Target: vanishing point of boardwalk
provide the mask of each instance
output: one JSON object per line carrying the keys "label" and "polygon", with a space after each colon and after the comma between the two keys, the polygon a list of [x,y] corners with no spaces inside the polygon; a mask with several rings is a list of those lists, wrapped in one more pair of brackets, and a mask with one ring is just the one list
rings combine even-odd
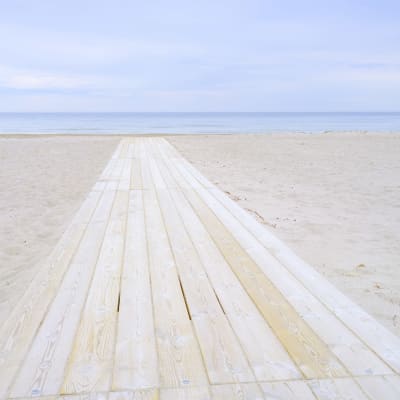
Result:
{"label": "vanishing point of boardwalk", "polygon": [[400,340],[342,294],[198,172],[163,139],[153,138],[124,139],[51,255],[14,310],[0,326],[0,398],[65,397],[111,399],[274,399],[295,400],[328,399],[400,399]]}

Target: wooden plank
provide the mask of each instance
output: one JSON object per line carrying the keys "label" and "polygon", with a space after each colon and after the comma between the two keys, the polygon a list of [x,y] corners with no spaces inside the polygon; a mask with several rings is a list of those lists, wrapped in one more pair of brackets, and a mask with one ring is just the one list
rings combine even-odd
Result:
{"label": "wooden plank", "polygon": [[288,248],[281,242],[276,239],[265,229],[261,226],[249,215],[235,205],[230,203],[227,198],[220,193],[213,190],[213,194],[229,209],[232,210],[246,227],[271,253],[280,262],[311,292],[353,332],[388,364],[398,373],[400,370],[400,339],[387,330],[357,305],[347,298],[320,275],[315,270],[300,259]]}
{"label": "wooden plank", "polygon": [[141,169],[141,164],[140,159],[136,158],[132,160],[131,174],[130,189],[137,190],[139,190],[143,188],[142,184]]}
{"label": "wooden plank", "polygon": [[315,395],[318,400],[334,400],[338,399],[349,400],[371,400],[363,391],[357,383],[351,378],[345,378],[343,379],[337,379],[315,380],[309,382],[309,386]]}
{"label": "wooden plank", "polygon": [[[160,381],[161,387],[194,386],[204,385],[208,383],[201,356],[199,347],[190,322],[180,287],[175,264],[154,190],[144,190],[144,195],[146,230],[149,254],[150,272],[152,287],[156,336],[158,349]],[[142,167],[143,183],[145,187],[152,189],[151,175],[145,159],[143,159]]]}
{"label": "wooden plank", "polygon": [[116,165],[116,158],[111,158],[108,163],[106,167],[103,171],[101,175],[99,180],[100,182],[109,180],[110,178],[111,180],[111,175],[113,170]]}
{"label": "wooden plank", "polygon": [[[108,394],[104,392],[88,392],[90,393],[86,393],[77,395],[70,395],[56,396],[52,397],[52,400],[108,400]],[[37,399],[44,399],[48,400],[48,397],[42,398],[38,397]]]}
{"label": "wooden plank", "polygon": [[91,391],[103,391],[110,390],[112,376],[117,308],[119,302],[120,278],[124,245],[128,200],[128,191],[118,191],[115,200],[94,275],[79,327],[65,373],[65,378],[60,392],[67,394]]}
{"label": "wooden plank", "polygon": [[389,376],[376,377],[372,376],[368,377],[360,377],[356,378],[356,380],[362,389],[371,399],[386,400],[396,400],[400,399],[400,377],[397,375],[387,375]]}
{"label": "wooden plank", "polygon": [[224,400],[228,399],[233,400],[263,400],[264,398],[263,392],[261,390],[259,385],[255,383],[240,383],[242,384],[228,385],[215,385],[211,386],[212,396],[213,400]]}
{"label": "wooden plank", "polygon": [[140,165],[141,178],[142,188],[144,190],[154,190],[154,187],[152,177],[150,172],[150,168],[149,163],[147,159],[147,151],[145,143],[142,138],[140,149],[140,157],[139,155]]}
{"label": "wooden plank", "polygon": [[114,197],[114,192],[104,192],[76,252],[54,300],[34,339],[30,349],[16,378],[10,393],[12,397],[34,396],[58,394],[63,377],[65,365],[71,348],[92,275],[107,224]]}
{"label": "wooden plank", "polygon": [[237,276],[275,333],[299,367],[307,377],[346,376],[347,372],[327,347],[295,311],[282,295],[237,242],[232,235],[192,190],[182,189],[194,209]]}
{"label": "wooden plank", "polygon": [[129,214],[127,228],[124,263],[122,277],[120,304],[118,320],[118,333],[114,365],[113,390],[128,389],[141,389],[158,386],[158,363],[154,329],[153,312],[147,250],[142,191],[130,191]]}
{"label": "wooden plank", "polygon": [[85,230],[85,225],[75,225],[66,231],[49,260],[45,265],[45,269],[42,269],[22,297],[16,308],[12,311],[10,316],[2,326],[0,353],[0,398],[5,397],[9,389],[14,377],[21,365],[24,358],[53,298],[55,296],[63,276],[68,266],[74,252]]}
{"label": "wooden plank", "polygon": [[112,172],[114,169],[116,165],[116,161],[120,153],[121,149],[121,141],[116,147],[116,148],[106,166],[99,178],[98,182],[105,181],[111,179]]}
{"label": "wooden plank", "polygon": [[396,390],[396,392],[400,392],[400,376],[398,375],[387,375],[385,376],[384,377],[385,381],[389,383],[389,385],[395,388]]}
{"label": "wooden plank", "polygon": [[120,158],[121,151],[122,147],[122,141],[120,141],[117,146],[111,158],[112,159],[116,159]]}
{"label": "wooden plank", "polygon": [[106,400],[158,400],[159,398],[159,390],[157,389],[149,389],[149,390],[127,391],[114,392],[110,392],[108,395],[108,399]]}
{"label": "wooden plank", "polygon": [[198,196],[193,191],[185,190],[185,196],[189,201],[234,272],[278,338],[306,377],[312,378],[319,377],[326,377],[347,376],[346,371],[326,345],[304,321],[256,264],[243,249],[228,230],[216,217]]}
{"label": "wooden plank", "polygon": [[131,159],[135,158],[135,150],[136,144],[135,146],[136,140],[134,139],[130,139],[128,142],[128,147],[127,158]]}
{"label": "wooden plank", "polygon": [[0,326],[0,398],[6,395],[12,380],[18,369],[51,302],[54,298],[76,249],[85,231],[87,224],[95,209],[101,193],[92,191],[88,195],[69,226],[44,264],[25,292],[7,320]]}
{"label": "wooden plank", "polygon": [[114,160],[114,167],[111,172],[110,175],[109,180],[114,180],[118,183],[124,171],[125,163],[125,159],[119,158],[118,158]]}
{"label": "wooden plank", "polygon": [[169,194],[165,189],[167,185],[154,160],[151,160],[150,165],[155,186],[159,188],[158,197],[177,265],[183,291],[186,295],[186,300],[202,351],[206,366],[207,373],[211,382],[220,382],[248,381],[254,379],[247,361],[225,317],[210,283],[191,241],[182,224],[178,213]]}
{"label": "wooden plank", "polygon": [[179,274],[179,278],[191,318],[195,328],[202,352],[203,358],[206,365],[206,370],[211,383],[216,383],[248,381],[253,381],[254,377],[247,360],[222,310],[192,243],[181,221],[178,213],[168,192],[164,189],[159,189],[157,193],[158,199],[175,259]]}
{"label": "wooden plank", "polygon": [[[246,293],[221,254],[186,200],[179,191],[171,190],[171,194],[178,211],[204,266],[220,302],[249,359],[257,378],[262,380],[275,379],[299,378],[301,375]],[[167,168],[162,168],[163,174]]]}
{"label": "wooden plank", "polygon": [[156,162],[152,156],[151,158],[151,151],[148,147],[147,151],[149,152],[148,157],[148,164],[154,190],[165,189],[167,188],[166,184],[157,166]]}
{"label": "wooden plank", "polygon": [[140,150],[141,142],[140,138],[136,138],[134,144],[134,151],[133,158],[138,159],[136,158],[140,158],[140,154],[141,152]]}
{"label": "wooden plank", "polygon": [[208,387],[190,387],[186,388],[169,388],[161,389],[160,394],[160,400],[211,400],[212,398]]}
{"label": "wooden plank", "polygon": [[240,221],[272,254],[280,262],[330,310],[364,342],[396,371],[400,368],[400,339],[383,327],[358,306],[346,297],[312,268],[297,256],[283,243],[239,206],[212,184],[189,163],[177,154],[176,150],[169,144],[164,142],[163,146],[165,146],[172,160],[179,159],[196,179],[198,185],[205,187],[211,193],[233,214],[237,217]]}
{"label": "wooden plank", "polygon": [[382,359],[393,368],[396,372],[400,372],[400,339],[393,334],[381,325],[373,318],[339,291],[316,271],[293,253],[288,247],[277,239],[249,215],[225,196],[218,191],[212,190],[213,195],[219,199],[224,206],[237,216],[244,225],[270,252],[283,265],[315,296],[331,311],[353,332]]}
{"label": "wooden plank", "polygon": [[[334,291],[330,292],[329,302],[319,291],[315,296],[310,280],[319,278],[306,269],[305,277],[296,275],[286,263],[294,261],[270,237],[268,244],[261,239],[263,230],[242,210],[246,217],[204,178],[162,140],[154,138],[123,141],[73,221],[71,227],[55,249],[52,261],[46,264],[32,289],[28,289],[17,308],[0,328],[0,395],[21,399],[33,396],[49,400],[76,400],[118,398],[124,399],[182,398],[199,399],[220,398],[345,399],[400,398],[399,379],[373,352],[379,327],[366,337],[360,334],[362,326],[359,310],[349,310],[359,321],[352,326],[344,320],[350,315],[339,295],[339,307],[332,308]],[[395,342],[384,334],[383,339],[389,338],[390,344],[378,346],[377,353],[396,370],[397,355],[384,354]],[[360,376],[351,379],[346,369],[353,375],[386,374],[382,376]],[[300,370],[313,381],[289,380],[301,378]],[[333,376],[339,379],[319,379]]]}
{"label": "wooden plank", "polygon": [[[152,389],[129,391],[123,391],[101,392],[90,392],[79,394],[62,395],[48,396],[41,396],[33,397],[37,400],[159,400],[159,389],[154,388]],[[18,398],[18,400],[32,400],[32,397],[21,397],[23,398]]]}
{"label": "wooden plank", "polygon": [[101,192],[105,190],[107,185],[107,181],[104,180],[100,181],[100,180],[96,182],[92,190],[95,191],[99,191]]}
{"label": "wooden plank", "polygon": [[[319,273],[293,253],[290,249],[244,210],[213,185],[190,164],[186,160],[179,158],[185,166],[201,185],[205,187],[233,214],[238,218],[241,222],[270,252],[280,262],[310,291],[352,331],[398,373],[400,372],[400,339],[381,325],[372,317],[344,295],[324,278]],[[164,144],[176,158],[176,151],[169,144]]]}
{"label": "wooden plank", "polygon": [[316,400],[316,398],[311,390],[305,381],[288,381],[286,382],[276,382],[260,383],[265,399],[300,400]]}
{"label": "wooden plank", "polygon": [[[108,165],[105,170],[101,176],[100,180],[96,183],[95,188],[103,190],[109,190],[113,191],[118,190],[129,190],[129,181],[130,179],[126,170],[126,163],[130,164],[128,159],[117,158],[114,154]],[[121,142],[116,151],[116,155],[120,153],[122,142]],[[123,174],[125,174],[123,184],[121,181]],[[121,188],[118,187],[121,185]]]}
{"label": "wooden plank", "polygon": [[130,189],[131,173],[132,164],[132,160],[128,158],[127,157],[124,161],[124,167],[119,181],[118,190],[123,191],[127,191]]}
{"label": "wooden plank", "polygon": [[[359,375],[366,374],[386,374],[391,373],[391,369],[376,356],[373,352],[321,303],[280,263],[250,234],[230,212],[219,203],[215,197],[202,187],[198,187],[196,191],[215,214],[247,252],[294,308],[316,333],[329,347],[332,351],[351,373]],[[178,168],[186,179],[191,179],[179,165]]]}
{"label": "wooden plank", "polygon": [[130,140],[126,139],[124,139],[120,141],[120,152],[118,156],[119,159],[124,159],[128,157],[128,152]]}

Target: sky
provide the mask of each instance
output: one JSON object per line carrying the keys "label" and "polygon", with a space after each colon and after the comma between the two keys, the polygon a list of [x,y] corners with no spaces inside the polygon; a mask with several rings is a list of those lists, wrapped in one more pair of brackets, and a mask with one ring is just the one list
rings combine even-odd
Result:
{"label": "sky", "polygon": [[275,0],[203,0],[199,1],[73,0],[0,0],[0,111],[5,112],[93,112],[234,111],[272,111],[400,111],[400,1],[340,0]]}

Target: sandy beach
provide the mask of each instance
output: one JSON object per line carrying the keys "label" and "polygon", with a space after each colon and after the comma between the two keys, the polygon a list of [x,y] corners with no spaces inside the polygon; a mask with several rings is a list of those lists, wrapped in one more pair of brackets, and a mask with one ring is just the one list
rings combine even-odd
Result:
{"label": "sandy beach", "polygon": [[118,139],[103,137],[90,138],[84,137],[32,137],[21,138],[0,138],[0,244],[0,320],[4,320],[40,267],[42,263],[54,247],[111,155]]}
{"label": "sandy beach", "polygon": [[[400,136],[390,134],[331,133],[322,135],[289,134],[281,135],[217,135],[171,136],[166,138],[196,167],[265,225],[340,289],[369,312],[390,330],[400,336],[400,283],[399,276],[400,254],[400,187],[397,180],[400,175]],[[117,137],[104,136],[84,137],[34,137],[0,138],[0,211],[0,318],[4,317],[16,303],[21,294],[59,238],[109,158],[118,141]]]}

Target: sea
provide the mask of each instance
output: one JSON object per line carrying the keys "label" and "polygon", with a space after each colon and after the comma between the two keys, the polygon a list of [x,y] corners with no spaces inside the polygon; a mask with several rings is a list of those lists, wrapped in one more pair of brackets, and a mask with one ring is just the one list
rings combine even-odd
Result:
{"label": "sea", "polygon": [[332,131],[394,132],[400,132],[400,112],[250,112],[148,112],[144,113],[132,112],[105,112],[75,113],[0,113],[0,134],[171,134],[193,134],[266,133],[302,132],[309,133],[322,133]]}

